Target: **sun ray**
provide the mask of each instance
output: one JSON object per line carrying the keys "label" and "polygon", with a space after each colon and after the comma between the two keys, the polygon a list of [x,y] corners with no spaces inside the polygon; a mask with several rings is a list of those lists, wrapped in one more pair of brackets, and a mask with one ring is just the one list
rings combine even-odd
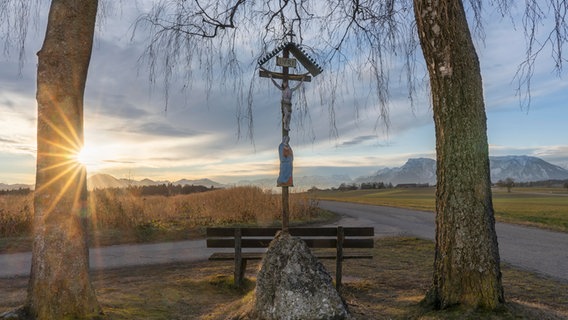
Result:
{"label": "sun ray", "polygon": [[[82,143],[82,139],[75,133],[73,129],[70,125],[68,118],[64,113],[62,117],[68,129],[69,134],[68,134],[58,126],[51,121],[44,118],[44,122],[66,142],[70,147],[65,147],[62,143],[61,145],[64,149],[71,150],[75,150],[80,149]],[[47,141],[48,143],[51,141]]]}
{"label": "sun ray", "polygon": [[[50,213],[65,196],[72,185],[74,185],[75,180],[82,170],[80,166],[76,166],[78,167],[70,168],[70,170],[66,170],[66,173],[73,171],[70,178],[65,181],[63,186],[60,191],[55,198],[51,203],[50,207],[48,207],[47,212]],[[73,196],[73,203],[77,203],[79,199],[81,191],[80,188],[77,188]],[[81,177],[78,178],[82,181],[84,179]]]}
{"label": "sun ray", "polygon": [[[39,192],[48,187],[52,185],[60,180],[65,176],[67,176],[70,171],[76,170],[77,167],[69,166],[68,168],[62,171],[41,186],[35,191]],[[42,169],[43,170],[48,171],[45,169],[52,169],[55,167],[60,167],[64,165],[62,164],[56,164],[52,166],[51,167]]]}

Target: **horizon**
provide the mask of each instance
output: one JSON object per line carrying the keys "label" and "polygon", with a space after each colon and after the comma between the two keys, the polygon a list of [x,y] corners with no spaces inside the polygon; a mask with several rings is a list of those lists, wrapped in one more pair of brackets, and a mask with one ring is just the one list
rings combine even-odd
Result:
{"label": "horizon", "polygon": [[[89,180],[97,176],[107,176],[118,181],[131,181],[137,183],[143,182],[147,180],[152,183],[166,184],[169,183],[175,184],[184,181],[195,183],[201,180],[209,180],[211,183],[223,186],[254,185],[258,185],[264,188],[273,189],[277,190],[276,185],[276,180],[269,176],[256,176],[249,179],[243,179],[228,181],[220,181],[206,177],[199,178],[185,177],[180,177],[172,179],[151,179],[147,177],[143,177],[136,179],[129,177],[118,177],[108,173],[100,172],[86,174]],[[436,158],[408,158],[403,165],[395,167],[388,167],[378,168],[368,175],[361,175],[355,176],[334,172],[310,175],[296,175],[297,180],[303,180],[307,178],[333,178],[335,183],[345,182],[346,183],[357,181],[363,183],[364,178],[371,178],[377,175],[384,170],[396,170],[406,165],[413,160],[417,160],[424,159],[436,161]],[[515,159],[522,158],[529,158],[546,161],[538,157],[523,155],[506,155],[504,156],[489,156],[493,160],[507,158],[511,158]],[[8,187],[19,186],[34,187],[34,184],[19,183],[9,184],[0,181],[0,185]],[[556,178],[551,178],[547,179],[530,181],[535,182],[554,180],[564,180]],[[313,187],[330,187],[329,181],[324,181],[328,183],[324,185],[313,185]],[[310,186],[301,183],[295,188],[303,189]],[[568,168],[558,167],[568,172]],[[385,180],[384,183],[391,183],[391,181]],[[274,180],[273,186],[269,181]],[[530,182],[528,181],[517,181],[520,182]],[[554,164],[547,162],[547,163],[555,166]],[[518,179],[512,178],[516,181]]]}
{"label": "horizon", "polygon": [[[182,92],[175,85],[171,88],[167,112],[160,87],[151,89],[147,79],[147,70],[135,64],[144,47],[140,36],[130,40],[131,24],[144,8],[128,4],[122,5],[122,12],[105,18],[104,24],[97,30],[85,96],[85,149],[84,160],[89,174],[104,173],[120,178],[163,180],[195,179],[206,178],[223,183],[230,180],[245,180],[257,177],[276,178],[278,174],[278,145],[280,141],[280,124],[279,91],[266,81],[256,79],[254,141],[239,136],[242,124],[235,116],[236,110],[234,93],[215,86],[209,94],[197,76],[190,91]],[[357,83],[350,93],[340,96],[336,111],[337,137],[329,122],[327,106],[318,104],[318,78],[327,76],[325,68],[323,74],[304,86],[308,107],[306,117],[300,118],[296,107],[292,117],[291,145],[294,151],[294,176],[311,176],[335,171],[352,176],[371,174],[382,168],[402,166],[409,158],[435,158],[434,125],[427,95],[423,89],[413,109],[399,85],[393,79],[388,130],[378,122],[378,108],[373,101],[366,105],[357,100],[366,95],[365,83]],[[488,12],[485,41],[476,38],[476,47],[481,64],[485,98],[490,156],[519,155],[535,156],[568,170],[568,142],[566,138],[565,120],[568,116],[568,82],[554,74],[552,61],[545,55],[539,59],[532,80],[531,109],[523,109],[515,90],[514,76],[523,57],[524,41],[522,33],[512,27],[510,21]],[[31,184],[35,181],[36,121],[35,80],[35,53],[41,45],[46,15],[44,11],[38,24],[38,30],[29,36],[26,42],[26,61],[19,77],[17,53],[5,57],[0,63],[0,125],[4,129],[0,134],[0,184]],[[243,77],[250,78],[254,69],[244,69]],[[243,67],[255,58],[244,55]],[[423,61],[419,56],[418,70],[424,73]],[[390,72],[397,72],[395,65]]]}

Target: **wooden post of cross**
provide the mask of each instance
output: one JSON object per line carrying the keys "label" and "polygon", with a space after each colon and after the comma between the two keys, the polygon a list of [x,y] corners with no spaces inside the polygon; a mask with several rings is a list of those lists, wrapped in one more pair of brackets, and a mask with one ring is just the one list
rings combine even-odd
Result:
{"label": "wooden post of cross", "polygon": [[[288,233],[289,223],[289,187],[289,185],[282,186],[282,232]],[[292,108],[291,107],[291,101],[287,105],[283,98],[281,101],[282,121],[282,141],[286,141],[289,136],[289,123],[286,125],[286,121],[290,122]],[[288,77],[289,73],[289,66],[282,66],[282,73],[284,76],[282,80],[282,87],[288,87],[289,85]],[[287,47],[283,51],[283,59],[289,59],[289,51]],[[288,116],[285,112],[289,112]],[[288,120],[285,119],[288,117]]]}

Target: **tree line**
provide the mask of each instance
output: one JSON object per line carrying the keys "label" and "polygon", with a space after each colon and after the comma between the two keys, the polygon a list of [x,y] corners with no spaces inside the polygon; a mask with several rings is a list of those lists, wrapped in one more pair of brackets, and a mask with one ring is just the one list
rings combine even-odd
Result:
{"label": "tree line", "polygon": [[121,192],[136,196],[153,196],[151,195],[167,196],[184,195],[209,191],[215,190],[214,186],[208,187],[201,185],[182,185],[169,183],[165,184],[154,185],[132,186],[125,188],[110,188],[115,192],[119,193]]}
{"label": "tree line", "polygon": [[0,195],[26,195],[32,192],[33,191],[29,188],[20,188],[16,189],[10,189],[0,190]]}
{"label": "tree line", "polygon": [[366,182],[359,184],[353,183],[351,184],[343,183],[337,188],[332,188],[332,190],[344,191],[353,190],[359,190],[359,189],[363,190],[374,189],[382,189],[393,188],[394,186],[389,182],[390,183],[378,182]]}
{"label": "tree line", "polygon": [[496,184],[498,186],[507,188],[509,193],[513,187],[545,187],[549,188],[562,186],[564,188],[568,189],[568,179],[564,180],[556,179],[538,181],[516,182],[511,178],[507,178],[503,180],[499,180]]}

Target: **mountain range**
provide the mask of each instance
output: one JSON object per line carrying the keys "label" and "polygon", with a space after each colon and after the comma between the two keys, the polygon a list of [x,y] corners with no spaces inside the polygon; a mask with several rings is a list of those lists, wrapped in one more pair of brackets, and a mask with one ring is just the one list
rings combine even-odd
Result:
{"label": "mountain range", "polygon": [[[394,185],[413,183],[434,185],[436,181],[436,161],[428,158],[410,158],[402,167],[383,168],[368,176],[364,176],[353,179],[346,174],[337,174],[329,176],[316,175],[312,176],[294,176],[295,187],[302,189],[308,189],[312,187],[325,188],[338,187],[341,183],[352,184],[357,184],[369,182],[377,182],[390,183]],[[568,170],[535,157],[527,156],[501,156],[499,157],[490,157],[491,179],[493,183],[510,178],[517,182],[524,182],[550,180],[563,180],[568,179]],[[148,179],[139,180],[119,179],[107,174],[96,174],[88,178],[87,182],[89,189],[113,187],[120,188],[132,186],[170,184],[179,185],[200,185],[217,188],[223,188],[228,186],[209,179],[199,179],[195,180],[183,179],[175,181],[156,181]],[[265,188],[275,188],[275,178],[268,179],[242,180],[230,185],[255,185]],[[33,186],[21,184],[11,185],[0,183],[0,190],[9,190],[23,188],[33,188]]]}
{"label": "mountain range", "polygon": [[149,179],[138,180],[126,179],[119,179],[107,174],[95,174],[87,179],[87,184],[89,189],[116,188],[123,188],[131,186],[146,186],[167,184],[180,185],[199,185],[217,188],[223,188],[227,186],[208,179],[201,179],[193,180],[183,179],[175,181],[156,181]]}
{"label": "mountain range", "polygon": [[[543,181],[546,180],[561,180],[568,179],[568,170],[545,161],[537,157],[525,156],[501,156],[497,157],[490,157],[491,180],[493,183],[510,178],[517,182]],[[379,182],[392,183],[392,185],[413,183],[434,185],[436,182],[436,161],[428,158],[414,158],[407,161],[402,167],[392,168],[387,168],[379,170],[373,175],[366,177],[360,177],[355,179],[354,183],[370,182]]]}

